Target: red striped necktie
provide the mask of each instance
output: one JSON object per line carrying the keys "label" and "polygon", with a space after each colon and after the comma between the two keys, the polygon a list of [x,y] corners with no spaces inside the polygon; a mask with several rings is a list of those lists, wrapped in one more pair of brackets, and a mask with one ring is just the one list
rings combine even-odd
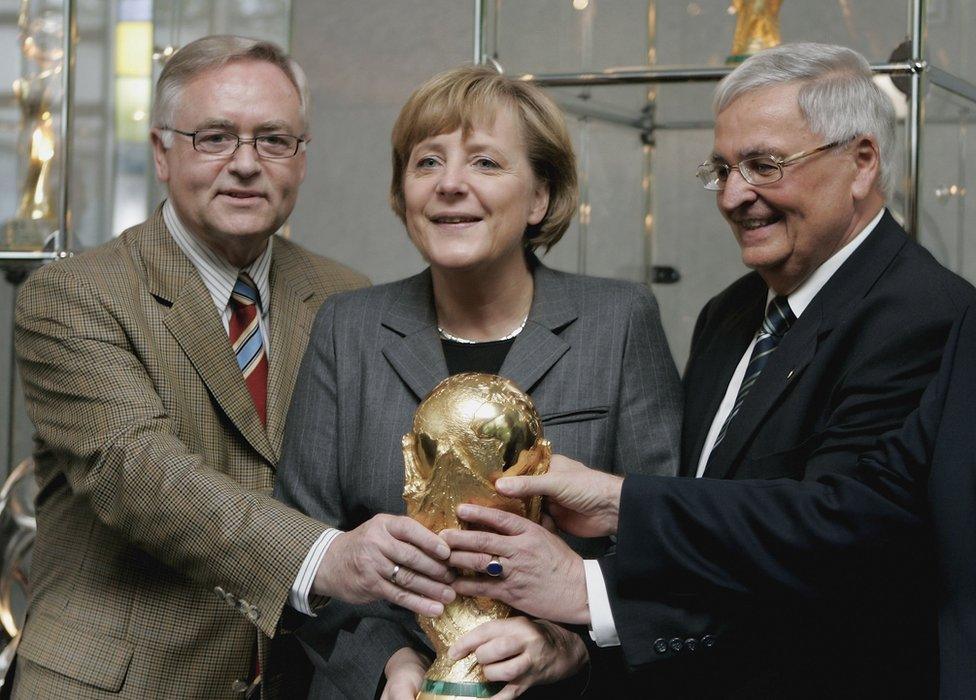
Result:
{"label": "red striped necktie", "polygon": [[261,308],[261,302],[256,285],[247,273],[241,271],[233,289],[230,300],[231,315],[229,325],[229,337],[247,387],[262,423],[266,424],[267,385],[268,363],[263,339],[259,326],[258,316]]}

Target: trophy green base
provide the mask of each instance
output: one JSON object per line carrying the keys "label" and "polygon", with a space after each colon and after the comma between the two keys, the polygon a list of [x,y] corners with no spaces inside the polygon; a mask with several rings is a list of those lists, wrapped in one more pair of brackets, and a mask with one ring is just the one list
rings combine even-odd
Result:
{"label": "trophy green base", "polygon": [[499,692],[506,685],[501,682],[455,682],[425,679],[417,696],[417,700],[467,700],[473,698],[490,698]]}
{"label": "trophy green base", "polygon": [[7,221],[4,225],[2,243],[0,250],[22,252],[41,252],[46,250],[51,236],[58,228],[58,222],[51,219],[35,219],[37,220],[15,218]]}

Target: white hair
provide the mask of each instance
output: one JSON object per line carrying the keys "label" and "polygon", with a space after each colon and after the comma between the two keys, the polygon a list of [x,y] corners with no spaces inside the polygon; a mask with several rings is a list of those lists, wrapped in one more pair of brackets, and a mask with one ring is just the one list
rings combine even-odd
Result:
{"label": "white hair", "polygon": [[[152,118],[152,126],[161,129],[171,128],[185,85],[202,73],[220,68],[231,62],[249,60],[264,61],[279,67],[298,92],[300,105],[300,116],[303,132],[307,130],[310,107],[306,75],[299,64],[274,43],[230,35],[214,35],[196,40],[179,49],[169,58],[157,82]],[[172,132],[164,131],[161,136],[164,148],[172,147],[173,137]]]}
{"label": "white hair", "polygon": [[797,98],[798,107],[810,130],[822,136],[827,142],[846,141],[860,135],[872,135],[877,142],[879,150],[879,186],[886,195],[890,195],[894,183],[895,112],[890,100],[874,81],[870,64],[860,53],[842,46],[806,42],[786,44],[762,51],[750,57],[719,83],[714,96],[713,109],[716,115],[745,93],[788,83],[801,83]]}

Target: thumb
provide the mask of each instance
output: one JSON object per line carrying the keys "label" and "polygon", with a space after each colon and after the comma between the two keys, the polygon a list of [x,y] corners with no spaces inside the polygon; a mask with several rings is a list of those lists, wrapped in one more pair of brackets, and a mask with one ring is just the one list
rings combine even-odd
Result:
{"label": "thumb", "polygon": [[553,489],[547,474],[536,476],[526,476],[504,477],[497,480],[495,486],[499,493],[508,497],[545,496],[552,495]]}

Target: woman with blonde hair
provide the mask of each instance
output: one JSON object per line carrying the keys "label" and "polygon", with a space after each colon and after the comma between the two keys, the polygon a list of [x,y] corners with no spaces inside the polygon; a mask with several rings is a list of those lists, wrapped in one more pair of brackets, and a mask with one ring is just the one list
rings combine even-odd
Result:
{"label": "woman with blonde hair", "polygon": [[[429,268],[408,279],[330,298],[316,320],[290,412],[275,492],[282,500],[345,531],[380,513],[403,514],[404,471],[399,438],[411,430],[412,416],[420,401],[445,377],[465,370],[504,375],[532,397],[554,450],[615,474],[635,469],[673,475],[677,464],[681,390],[652,293],[642,285],[557,272],[542,264],[534,252],[551,248],[564,235],[577,208],[576,160],[561,112],[539,88],[481,67],[461,67],[432,77],[409,98],[393,128],[392,206]],[[316,669],[310,697],[374,699],[380,690],[387,699],[414,698],[429,660],[429,647],[409,613],[384,603],[356,607],[333,600],[297,631]],[[489,679],[507,684],[499,697],[513,697],[532,684],[553,682],[576,673],[587,661],[586,647],[577,634],[551,623],[516,617],[494,627],[495,637],[476,652]],[[424,575],[398,561],[376,557],[371,560],[393,584]],[[609,542],[566,539],[580,552],[592,557],[604,552]]]}

